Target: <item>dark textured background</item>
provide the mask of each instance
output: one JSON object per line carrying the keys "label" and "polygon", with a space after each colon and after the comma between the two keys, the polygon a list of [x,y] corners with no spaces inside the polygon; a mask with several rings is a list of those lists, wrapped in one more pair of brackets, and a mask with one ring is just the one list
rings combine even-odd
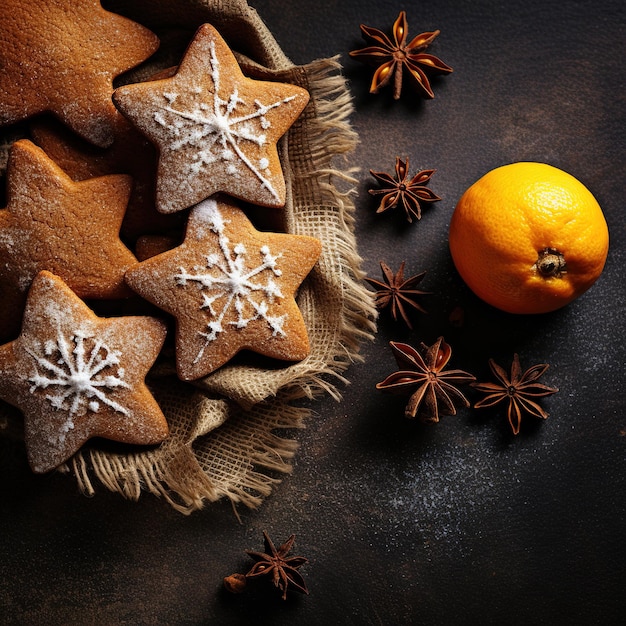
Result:
{"label": "dark textured background", "polygon": [[[134,504],[101,488],[92,500],[79,495],[72,480],[61,475],[31,476],[21,451],[0,440],[0,623],[14,624],[324,624],[616,624],[624,610],[626,454],[624,312],[625,227],[623,221],[625,120],[624,94],[625,24],[623,1],[559,0],[445,0],[402,4],[388,0],[305,0],[298,2],[252,1],[288,55],[297,63],[340,53],[356,106],[352,121],[362,140],[350,163],[361,168],[357,190],[357,237],[366,272],[378,278],[380,258],[395,267],[405,258],[410,273],[428,270],[422,286],[434,293],[425,302],[430,314],[418,316],[412,333],[382,317],[376,341],[363,347],[364,364],[353,365],[341,404],[327,397],[316,403],[291,474],[258,511],[239,510],[241,524],[225,501],[185,518],[149,494]],[[447,250],[447,228],[454,205],[466,187],[492,167],[517,160],[543,160],[574,174],[592,190],[606,213],[612,245],[603,276],[588,293],[562,311],[539,317],[520,317],[503,314],[477,301],[456,276]],[[518,437],[510,436],[503,416],[465,411],[430,428],[402,418],[403,400],[378,393],[373,385],[395,369],[387,341],[432,342],[442,333],[455,349],[451,364],[485,377],[487,357],[494,356],[507,366],[516,350],[525,365],[546,361],[552,364],[544,380],[561,391],[543,402],[552,416],[542,424],[527,418]],[[431,49],[456,71],[434,82],[435,100],[424,102],[410,96],[394,103],[387,92],[371,97],[367,92],[371,70],[348,58],[347,51],[363,46],[358,23],[389,29],[401,8],[407,8],[411,34],[438,28],[443,31]],[[302,570],[312,594],[283,601],[254,592],[232,597],[221,590],[221,577],[250,565],[242,549],[261,549],[263,528],[279,542],[295,532],[298,551],[311,560]],[[396,156],[410,156],[411,168],[437,168],[430,187],[443,198],[414,225],[406,224],[399,212],[376,216],[368,169],[391,170]],[[459,304],[466,312],[464,328],[452,328],[447,316]]]}

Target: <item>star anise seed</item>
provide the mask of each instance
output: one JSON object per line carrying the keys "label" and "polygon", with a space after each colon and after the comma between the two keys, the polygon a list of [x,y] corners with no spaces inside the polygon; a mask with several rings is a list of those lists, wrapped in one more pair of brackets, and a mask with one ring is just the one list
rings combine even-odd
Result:
{"label": "star anise seed", "polygon": [[422,170],[409,179],[409,157],[404,162],[396,156],[395,170],[396,174],[395,178],[387,173],[370,170],[371,175],[375,177],[381,186],[377,189],[370,189],[369,193],[373,195],[382,195],[380,204],[376,212],[381,213],[389,209],[394,208],[401,204],[404,210],[409,224],[415,219],[421,219],[421,203],[432,203],[442,199],[429,189],[426,185],[436,170],[432,169]]}
{"label": "star anise seed", "polygon": [[239,594],[244,592],[246,588],[247,584],[247,580],[245,575],[239,573],[235,573],[224,578],[223,582],[225,589],[231,593],[235,594]]}
{"label": "star anise seed", "polygon": [[457,414],[456,405],[467,407],[471,404],[455,385],[470,383],[476,380],[474,376],[462,370],[444,370],[452,354],[451,346],[445,342],[442,336],[431,346],[421,345],[421,352],[405,343],[390,342],[399,370],[377,384],[376,388],[398,394],[412,394],[405,410],[405,417],[414,418],[418,415],[423,422],[434,423],[439,421],[440,416]]}
{"label": "star anise seed", "polygon": [[522,373],[519,357],[515,352],[510,375],[492,359],[489,360],[489,366],[497,382],[478,382],[471,384],[475,389],[486,394],[484,398],[474,404],[474,408],[490,407],[508,400],[507,415],[513,434],[518,435],[520,428],[522,416],[524,412],[541,419],[547,419],[548,413],[533,399],[557,393],[558,389],[537,382],[548,368],[549,364],[538,364],[531,367]]}
{"label": "star anise seed", "polygon": [[439,30],[419,34],[407,44],[408,26],[405,11],[401,11],[392,28],[393,41],[381,30],[360,24],[363,37],[369,46],[349,53],[353,58],[377,66],[370,87],[370,93],[376,93],[393,80],[393,97],[398,100],[401,95],[403,76],[405,71],[414,87],[426,98],[435,98],[426,72],[433,74],[446,74],[454,70],[437,57],[423,52],[433,41],[440,34]]}
{"label": "star anise seed", "polygon": [[309,594],[303,576],[296,570],[309,561],[305,557],[299,556],[287,557],[293,546],[296,536],[292,534],[277,550],[267,533],[263,530],[265,552],[246,551],[249,556],[256,561],[252,568],[247,572],[246,577],[251,578],[262,576],[270,577],[275,587],[282,591],[282,599],[286,599],[288,589],[302,593]]}
{"label": "star anise seed", "polygon": [[395,275],[385,262],[380,261],[384,282],[367,277],[364,279],[377,290],[375,294],[375,305],[380,310],[390,307],[393,320],[397,321],[399,313],[409,329],[413,329],[405,307],[407,305],[423,313],[427,312],[415,299],[416,297],[429,294],[429,292],[419,290],[414,287],[424,278],[426,271],[406,279],[404,275],[405,261],[403,261]]}

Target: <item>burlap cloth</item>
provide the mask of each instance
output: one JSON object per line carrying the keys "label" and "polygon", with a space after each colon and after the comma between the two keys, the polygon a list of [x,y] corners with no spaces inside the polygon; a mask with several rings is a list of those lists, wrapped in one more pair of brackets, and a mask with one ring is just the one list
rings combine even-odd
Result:
{"label": "burlap cloth", "polygon": [[[103,6],[150,27],[163,41],[153,67],[141,69],[148,74],[175,61],[199,25],[208,22],[215,26],[236,54],[245,72],[252,77],[296,84],[308,90],[312,101],[279,145],[288,190],[281,228],[287,232],[314,236],[322,240],[322,257],[302,286],[297,297],[312,343],[310,356],[300,363],[276,366],[245,364],[227,365],[194,385],[179,382],[168,359],[162,360],[150,374],[149,382],[170,424],[171,436],[155,449],[85,447],[61,469],[74,475],[82,491],[93,495],[97,482],[134,500],[145,490],[164,498],[176,509],[186,514],[224,496],[250,507],[259,505],[283,472],[288,472],[297,444],[288,430],[301,428],[310,411],[298,400],[325,391],[339,399],[335,384],[345,380],[341,374],[358,356],[359,343],[373,334],[374,309],[370,292],[363,287],[353,231],[352,180],[348,172],[339,170],[333,158],[351,152],[357,141],[348,119],[353,107],[336,59],[317,60],[305,66],[295,66],[284,54],[254,9],[242,0],[104,0]],[[0,408],[0,432],[12,437],[21,432],[21,417],[17,411],[3,404]],[[13,127],[0,133],[0,168],[6,164],[6,148],[21,132]]]}

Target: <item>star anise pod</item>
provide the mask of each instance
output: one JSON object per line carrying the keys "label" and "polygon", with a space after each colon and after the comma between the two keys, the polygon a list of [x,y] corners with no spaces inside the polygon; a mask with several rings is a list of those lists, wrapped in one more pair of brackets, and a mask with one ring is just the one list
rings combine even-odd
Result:
{"label": "star anise pod", "polygon": [[422,170],[410,179],[409,174],[409,157],[404,162],[396,156],[395,170],[396,174],[395,178],[387,173],[370,170],[371,175],[378,180],[381,188],[368,190],[370,194],[383,196],[376,212],[381,213],[389,209],[397,207],[401,203],[409,223],[414,219],[421,220],[421,202],[431,203],[442,199],[425,186],[436,170],[432,169]]}
{"label": "star anise pod", "polygon": [[410,329],[413,329],[404,305],[407,305],[423,313],[427,312],[414,298],[430,293],[414,288],[425,277],[426,271],[405,279],[404,275],[405,261],[403,261],[395,275],[390,268],[384,261],[380,261],[384,282],[367,277],[365,279],[368,283],[377,289],[375,296],[375,305],[380,310],[390,307],[392,317],[396,322],[399,314]]}
{"label": "star anise pod", "polygon": [[473,387],[487,395],[475,404],[475,408],[489,407],[508,400],[507,415],[509,423],[514,434],[519,433],[523,411],[540,419],[547,419],[548,413],[533,399],[557,393],[558,389],[537,382],[548,368],[549,364],[538,364],[531,367],[522,373],[519,357],[516,352],[513,359],[510,376],[493,359],[489,359],[489,366],[497,382],[477,382],[472,384]]}
{"label": "star anise pod", "polygon": [[248,555],[256,561],[252,568],[247,572],[246,577],[251,578],[262,576],[270,577],[275,587],[282,591],[282,599],[286,599],[288,589],[302,593],[308,594],[308,590],[302,576],[297,569],[309,561],[303,556],[288,556],[293,546],[296,536],[292,534],[280,547],[276,548],[267,533],[263,530],[265,552],[246,551]]}
{"label": "star anise pod", "polygon": [[435,98],[426,72],[434,74],[451,73],[453,69],[435,56],[423,52],[433,41],[440,34],[439,30],[419,34],[407,44],[408,26],[405,11],[401,11],[393,26],[392,32],[393,40],[380,30],[360,24],[363,37],[369,46],[349,53],[353,58],[377,66],[370,87],[370,93],[377,93],[379,89],[390,83],[393,76],[393,98],[400,99],[403,76],[405,69],[413,86],[426,97]]}
{"label": "star anise pod", "polygon": [[451,356],[452,351],[450,345],[445,342],[442,336],[431,346],[421,345],[421,352],[405,343],[390,342],[399,370],[377,384],[376,388],[398,394],[412,394],[405,410],[405,417],[415,418],[418,413],[423,422],[431,423],[438,422],[441,415],[456,415],[456,405],[467,408],[470,403],[456,385],[476,381],[474,376],[462,370],[444,370]]}

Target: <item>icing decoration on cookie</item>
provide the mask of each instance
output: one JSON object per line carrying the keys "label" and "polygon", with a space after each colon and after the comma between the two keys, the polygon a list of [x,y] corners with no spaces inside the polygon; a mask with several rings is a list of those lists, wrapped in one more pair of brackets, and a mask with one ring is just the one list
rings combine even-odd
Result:
{"label": "icing decoration on cookie", "polygon": [[244,76],[228,46],[212,26],[205,24],[198,30],[175,75],[169,78],[121,87],[114,92],[114,100],[119,109],[158,146],[160,153],[157,186],[157,208],[164,213],[174,212],[193,205],[217,192],[224,192],[243,200],[269,207],[279,207],[285,204],[285,185],[276,145],[278,140],[294,122],[307,104],[309,96],[305,89],[292,85],[251,79]]}
{"label": "icing decoration on cookie", "polygon": [[143,297],[175,316],[177,321],[177,365],[179,376],[186,381],[205,376],[225,363],[241,350],[247,349],[275,358],[293,361],[302,360],[309,352],[308,336],[294,296],[296,291],[319,257],[322,246],[317,239],[306,236],[261,232],[256,230],[242,211],[230,201],[209,198],[196,206],[191,211],[184,242],[178,247],[151,258],[129,269],[125,277],[129,285]]}
{"label": "icing decoration on cookie", "polygon": [[168,434],[167,423],[158,405],[145,385],[145,375],[157,357],[164,341],[166,332],[164,323],[152,317],[118,317],[109,319],[97,317],[69,288],[59,277],[44,271],[35,278],[28,296],[21,333],[17,339],[0,347],[0,398],[16,406],[24,413],[25,439],[30,466],[37,473],[47,472],[69,459],[89,438],[101,437],[127,443],[149,445],[161,442]]}
{"label": "icing decoration on cookie", "polygon": [[203,221],[218,238],[219,253],[206,254],[204,266],[195,266],[191,273],[182,267],[174,277],[176,284],[186,286],[189,282],[196,283],[202,294],[200,308],[208,310],[210,317],[206,330],[199,333],[206,341],[193,362],[201,360],[205,348],[227,329],[224,321],[230,313],[234,319],[226,324],[238,329],[246,328],[251,321],[260,320],[266,323],[274,336],[286,336],[283,327],[287,315],[272,315],[271,310],[275,299],[284,297],[274,279],[283,275],[278,266],[281,253],[273,255],[267,245],[263,245],[250,256],[243,242],[231,244],[226,232],[226,224],[215,202],[207,201],[196,209],[195,218]]}
{"label": "icing decoration on cookie", "polygon": [[112,350],[107,344],[79,329],[67,338],[59,327],[56,339],[47,341],[29,352],[35,363],[37,372],[28,380],[32,383],[31,391],[42,389],[48,390],[45,397],[54,409],[69,411],[69,425],[74,414],[83,414],[86,410],[97,412],[103,404],[125,415],[129,414],[126,409],[107,395],[108,391],[121,387],[129,388],[124,379],[124,370],[120,366],[120,352]]}
{"label": "icing decoration on cookie", "polygon": [[19,329],[20,317],[31,282],[40,270],[48,270],[63,278],[81,298],[110,299],[131,296],[131,292],[124,283],[124,271],[136,262],[136,258],[119,240],[119,232],[132,184],[130,177],[123,175],[115,175],[74,182],[39,148],[26,139],[12,144],[7,173],[7,208],[0,211],[0,290],[4,304],[0,309],[0,338],[13,338]]}
{"label": "icing decoration on cookie", "polygon": [[16,122],[43,112],[51,112],[76,132],[96,145],[107,146],[113,141],[113,126],[117,112],[111,100],[113,78],[146,60],[159,46],[158,38],[146,28],[126,18],[103,9],[99,0],[50,0],[31,2],[20,0],[3,0],[0,26],[0,125]]}

